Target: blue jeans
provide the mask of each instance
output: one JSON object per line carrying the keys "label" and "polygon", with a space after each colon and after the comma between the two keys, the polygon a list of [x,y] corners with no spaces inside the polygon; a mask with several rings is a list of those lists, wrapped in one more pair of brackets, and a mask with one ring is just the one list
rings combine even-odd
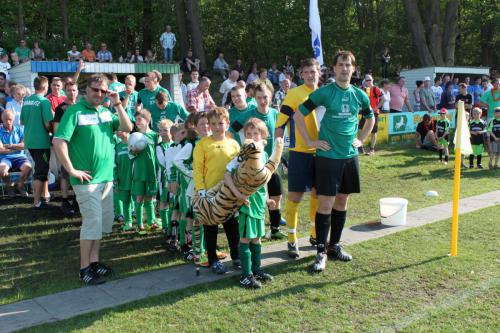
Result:
{"label": "blue jeans", "polygon": [[165,62],[171,62],[173,59],[173,49],[167,48],[165,48],[164,51],[164,58]]}

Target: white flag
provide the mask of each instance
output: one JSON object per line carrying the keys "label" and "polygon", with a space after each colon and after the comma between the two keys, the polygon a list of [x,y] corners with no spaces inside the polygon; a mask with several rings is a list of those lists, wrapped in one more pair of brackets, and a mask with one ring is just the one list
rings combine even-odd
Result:
{"label": "white flag", "polygon": [[314,54],[314,58],[318,61],[320,65],[323,65],[323,59],[321,39],[321,25],[318,6],[318,0],[310,0],[309,15],[309,26],[311,30],[312,46]]}
{"label": "white flag", "polygon": [[470,139],[470,133],[465,114],[464,103],[463,101],[459,101],[458,106],[456,110],[457,114],[457,121],[454,141],[455,149],[461,149],[461,155],[468,155],[472,154],[472,149]]}

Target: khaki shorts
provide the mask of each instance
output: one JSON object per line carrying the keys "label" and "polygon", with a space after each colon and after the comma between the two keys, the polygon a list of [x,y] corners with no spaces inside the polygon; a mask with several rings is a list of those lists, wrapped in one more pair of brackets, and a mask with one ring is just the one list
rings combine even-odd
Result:
{"label": "khaki shorts", "polygon": [[82,224],[80,234],[80,240],[101,240],[103,233],[111,233],[114,218],[112,182],[111,182],[97,184],[75,185],[73,187],[82,217]]}

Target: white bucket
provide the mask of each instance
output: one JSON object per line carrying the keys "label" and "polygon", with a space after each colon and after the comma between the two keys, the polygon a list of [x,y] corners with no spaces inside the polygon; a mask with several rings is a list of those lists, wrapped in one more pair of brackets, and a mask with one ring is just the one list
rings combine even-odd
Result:
{"label": "white bucket", "polygon": [[385,225],[392,226],[398,226],[406,224],[407,210],[408,200],[403,198],[392,197],[394,198],[384,198],[380,199],[380,207],[381,223]]}

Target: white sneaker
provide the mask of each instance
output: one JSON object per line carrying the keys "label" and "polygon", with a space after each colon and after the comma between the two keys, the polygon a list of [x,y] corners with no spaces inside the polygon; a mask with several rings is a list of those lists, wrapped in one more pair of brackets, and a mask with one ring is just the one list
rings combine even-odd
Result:
{"label": "white sneaker", "polygon": [[321,272],[325,270],[326,265],[327,257],[326,253],[321,253],[316,255],[315,260],[313,266],[313,270],[316,272]]}

